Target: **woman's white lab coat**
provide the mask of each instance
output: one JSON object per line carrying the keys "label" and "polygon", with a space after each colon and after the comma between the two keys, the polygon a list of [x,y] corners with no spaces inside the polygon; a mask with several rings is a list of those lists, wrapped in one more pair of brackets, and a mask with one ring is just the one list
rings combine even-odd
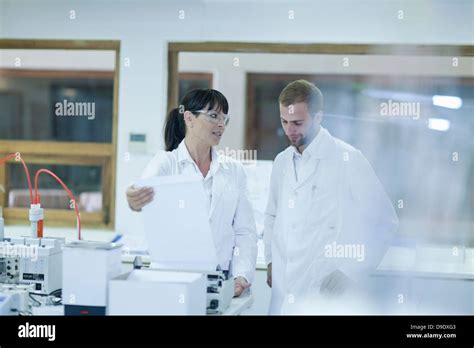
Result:
{"label": "woman's white lab coat", "polygon": [[[266,263],[272,263],[272,297],[270,307],[270,314],[279,314],[288,303],[301,303],[319,293],[321,282],[325,276],[338,269],[354,280],[362,273],[375,267],[383,255],[388,240],[397,227],[398,219],[391,203],[370,165],[361,152],[349,145],[331,136],[322,126],[317,136],[303,153],[297,182],[293,163],[294,147],[289,147],[276,157],[272,172],[269,200],[265,216],[264,237]],[[361,249],[363,245],[364,257],[362,261],[358,255],[349,255],[351,250]],[[341,247],[345,248],[345,254],[340,255]]]}
{"label": "woman's white lab coat", "polygon": [[[255,271],[257,248],[257,238],[255,221],[252,206],[249,200],[247,191],[246,176],[242,164],[228,157],[220,156],[215,149],[212,149],[212,161],[209,175],[212,175],[212,196],[209,214],[209,220],[216,248],[219,264],[223,270],[229,269],[229,264],[232,264],[232,273],[234,277],[241,276],[245,277],[250,284],[253,280]],[[146,178],[159,175],[196,175],[199,169],[191,157],[183,140],[177,148],[171,152],[159,151],[149,163],[142,174],[142,178]]]}

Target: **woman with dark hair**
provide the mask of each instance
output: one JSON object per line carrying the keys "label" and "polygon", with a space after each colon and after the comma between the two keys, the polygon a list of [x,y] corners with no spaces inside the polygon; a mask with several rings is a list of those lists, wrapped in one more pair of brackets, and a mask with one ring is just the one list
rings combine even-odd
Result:
{"label": "woman with dark hair", "polygon": [[[214,147],[219,144],[229,121],[228,111],[229,107],[227,100],[223,94],[213,89],[194,89],[184,96],[179,107],[170,111],[166,120],[164,132],[166,151],[159,151],[146,168],[141,178],[164,175],[199,174],[202,178],[208,205],[211,229],[215,243],[219,264],[222,270],[229,270],[230,264],[235,280],[235,296],[239,296],[251,283],[254,277],[257,249],[257,239],[255,222],[252,207],[247,195],[246,178],[242,164],[230,158],[219,155]],[[153,188],[136,188],[132,185],[127,190],[127,199],[131,210],[138,211],[154,199]]]}

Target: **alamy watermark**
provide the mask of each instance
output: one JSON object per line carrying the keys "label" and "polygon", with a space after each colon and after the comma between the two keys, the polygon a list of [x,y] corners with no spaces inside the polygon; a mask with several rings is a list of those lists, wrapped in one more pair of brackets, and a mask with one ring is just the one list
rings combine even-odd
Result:
{"label": "alamy watermark", "polygon": [[235,160],[247,165],[256,165],[257,161],[257,150],[246,150],[242,149],[236,150],[226,147],[225,149],[217,151],[218,155],[222,157],[223,156],[234,159]]}
{"label": "alamy watermark", "polygon": [[95,102],[70,102],[65,99],[61,102],[57,102],[55,105],[55,115],[59,117],[65,116],[74,117],[87,117],[88,120],[95,120]]}
{"label": "alamy watermark", "polygon": [[403,102],[393,101],[390,99],[386,102],[382,102],[380,105],[380,115],[383,116],[406,117],[412,117],[413,120],[417,120],[420,119],[420,102]]}
{"label": "alamy watermark", "polygon": [[37,325],[39,324],[31,324],[27,322],[18,326],[18,338],[45,338],[49,341],[55,341],[56,335],[56,326],[53,324]]}
{"label": "alamy watermark", "polygon": [[363,244],[338,244],[334,241],[333,243],[325,245],[325,257],[330,258],[350,258],[355,259],[359,262],[364,261],[365,257],[365,249]]}
{"label": "alamy watermark", "polygon": [[0,243],[0,257],[5,257],[9,258],[11,257],[28,258],[34,262],[38,260],[38,246],[34,245],[30,246],[26,245],[21,245],[5,243]]}

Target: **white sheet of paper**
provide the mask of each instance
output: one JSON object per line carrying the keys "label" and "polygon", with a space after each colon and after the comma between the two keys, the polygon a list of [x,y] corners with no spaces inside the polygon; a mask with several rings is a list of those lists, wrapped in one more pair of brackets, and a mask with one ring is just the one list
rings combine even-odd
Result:
{"label": "white sheet of paper", "polygon": [[215,271],[218,264],[215,245],[210,227],[204,189],[200,177],[177,175],[173,176],[159,176],[140,180],[135,183],[135,187],[153,187],[155,194],[153,201],[141,210],[144,217],[145,234],[149,247],[149,253],[154,266],[161,269],[206,271]]}

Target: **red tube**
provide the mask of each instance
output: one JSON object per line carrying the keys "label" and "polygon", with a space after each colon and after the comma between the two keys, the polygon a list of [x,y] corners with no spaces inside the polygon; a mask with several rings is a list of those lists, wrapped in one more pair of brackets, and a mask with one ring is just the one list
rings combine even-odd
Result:
{"label": "red tube", "polygon": [[33,204],[33,198],[31,180],[29,172],[27,167],[19,152],[15,152],[17,153],[11,154],[9,155],[0,160],[0,165],[4,163],[13,158],[15,158],[20,161],[22,162],[27,179],[28,183],[30,200],[30,204]]}
{"label": "red tube", "polygon": [[[58,177],[52,172],[46,169],[41,169],[36,172],[35,179],[35,194],[33,198],[33,191],[31,182],[31,178],[26,164],[21,157],[21,153],[18,152],[8,155],[0,160],[0,165],[1,165],[13,158],[15,158],[22,162],[24,168],[28,183],[30,199],[30,204],[40,204],[40,196],[38,193],[38,178],[40,173],[46,173],[50,175],[56,179],[61,185],[65,190],[72,201],[73,201],[77,219],[78,233],[78,239],[81,240],[81,225],[80,216],[77,204],[72,193],[60,178]],[[43,234],[43,221],[38,221],[38,237],[42,238]]]}
{"label": "red tube", "polygon": [[[78,239],[81,240],[81,224],[79,211],[76,202],[72,193],[69,189],[64,183],[57,175],[50,171],[46,169],[41,169],[36,172],[35,177],[34,183],[35,201],[37,204],[40,203],[40,197],[38,194],[38,180],[39,174],[44,173],[46,173],[50,175],[58,181],[67,193],[68,195],[71,199],[73,201],[77,219],[78,233]],[[41,228],[42,230],[42,225]]]}
{"label": "red tube", "polygon": [[[38,238],[43,238],[43,230],[44,220],[39,220],[37,223],[37,234]],[[37,194],[34,199],[34,203],[36,204],[40,204],[40,196],[41,195]]]}

